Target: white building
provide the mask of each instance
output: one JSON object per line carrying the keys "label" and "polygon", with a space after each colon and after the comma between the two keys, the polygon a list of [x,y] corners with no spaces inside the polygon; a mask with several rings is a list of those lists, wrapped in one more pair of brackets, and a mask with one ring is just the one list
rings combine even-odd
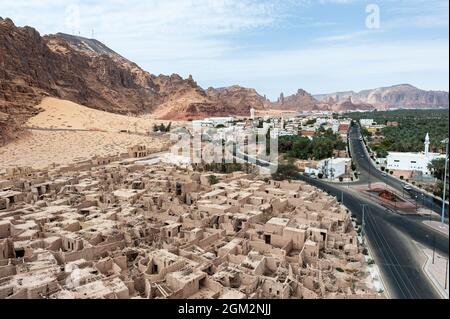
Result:
{"label": "white building", "polygon": [[250,113],[251,119],[254,120],[255,118],[255,114],[256,112],[254,108],[251,108]]}
{"label": "white building", "polygon": [[360,119],[360,123],[362,127],[370,127],[376,124],[373,119]]}
{"label": "white building", "polygon": [[347,174],[347,168],[352,159],[348,158],[334,158],[332,159],[326,159],[319,162],[316,167],[305,167],[305,173],[317,175],[321,173],[327,178],[338,178],[343,175]]}
{"label": "white building", "polygon": [[235,118],[231,117],[215,117],[211,118],[207,118],[203,120],[197,120],[192,122],[194,127],[217,127],[218,125],[222,125],[227,126],[227,124],[233,122]]}
{"label": "white building", "polygon": [[424,152],[417,153],[407,152],[389,152],[386,161],[386,165],[388,170],[416,171],[421,172],[425,175],[428,175],[432,172],[428,169],[428,164],[432,162],[433,160],[446,157],[438,153],[429,153],[430,142],[429,135],[427,133],[424,145],[426,146]]}
{"label": "white building", "polygon": [[289,131],[282,129],[275,128],[270,131],[270,137],[272,138],[276,138],[284,136],[296,136],[297,134],[295,132]]}

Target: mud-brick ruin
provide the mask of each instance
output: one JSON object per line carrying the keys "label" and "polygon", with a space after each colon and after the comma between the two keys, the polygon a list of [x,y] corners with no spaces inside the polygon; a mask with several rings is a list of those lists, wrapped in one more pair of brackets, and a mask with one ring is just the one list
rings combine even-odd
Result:
{"label": "mud-brick ruin", "polygon": [[362,251],[348,211],[328,195],[302,182],[275,182],[239,172],[227,175],[216,175],[218,183],[211,185],[210,173],[198,173],[187,166],[182,168],[155,160],[102,158],[68,166],[37,171],[27,168],[9,169],[0,176],[0,298],[200,298],[382,298],[381,294],[374,289],[365,256]]}

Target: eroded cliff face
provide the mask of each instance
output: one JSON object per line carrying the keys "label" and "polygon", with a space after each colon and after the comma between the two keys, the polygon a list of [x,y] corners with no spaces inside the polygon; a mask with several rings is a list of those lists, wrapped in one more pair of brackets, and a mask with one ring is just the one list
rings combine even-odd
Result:
{"label": "eroded cliff face", "polygon": [[20,124],[40,111],[35,107],[45,95],[69,100],[90,107],[106,111],[124,114],[131,113],[135,114],[150,113],[161,119],[190,119],[220,115],[247,115],[252,107],[262,109],[265,99],[258,95],[255,90],[234,87],[218,93],[203,90],[191,77],[184,79],[176,74],[169,76],[162,75],[156,76],[145,71],[134,63],[121,56],[98,41],[64,34],[58,34],[41,37],[37,31],[30,27],[16,27],[11,19],[0,19],[0,112],[8,115],[1,118],[1,144],[11,138],[14,132],[20,132]]}
{"label": "eroded cliff face", "polygon": [[330,96],[321,100],[317,99],[309,93],[302,89],[299,89],[296,94],[285,97],[282,93],[276,103],[272,103],[272,108],[299,112],[306,111],[323,111],[342,112],[360,110],[372,110],[375,108],[369,103],[355,101],[350,97],[336,99]]}
{"label": "eroded cliff face", "polygon": [[347,91],[349,92],[340,92],[315,96],[319,101],[324,101],[330,98],[340,101],[349,97],[356,103],[365,103],[370,104],[379,110],[383,110],[397,108],[436,108],[440,107],[449,108],[449,97],[448,92],[440,91],[425,91],[408,84],[402,84],[389,87],[380,88],[371,90],[366,90],[359,92]]}
{"label": "eroded cliff face", "polygon": [[277,102],[272,104],[272,108],[276,109],[294,111],[312,111],[316,110],[327,109],[327,106],[321,104],[310,94],[303,89],[299,89],[296,94],[285,97],[284,94],[281,94]]}

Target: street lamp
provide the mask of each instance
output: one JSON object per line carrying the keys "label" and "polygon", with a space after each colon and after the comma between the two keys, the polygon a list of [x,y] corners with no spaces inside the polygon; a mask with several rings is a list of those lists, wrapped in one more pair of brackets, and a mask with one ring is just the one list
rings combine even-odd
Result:
{"label": "street lamp", "polygon": [[445,208],[446,190],[447,171],[448,159],[448,150],[449,138],[446,139],[441,142],[444,144],[446,144],[446,151],[444,175],[444,180],[443,195],[442,202],[443,200],[442,207],[442,212],[441,221],[443,225],[445,222]]}
{"label": "street lamp", "polygon": [[449,264],[449,260],[448,258],[444,258],[440,256],[437,257],[441,259],[446,259],[446,265],[445,269],[446,267],[445,278],[445,286],[444,290],[447,290],[448,288],[448,272]]}
{"label": "street lamp", "polygon": [[430,240],[432,240],[433,249],[432,262],[433,266],[435,262],[436,245],[436,242],[435,235],[433,232],[432,239],[430,235],[426,235],[425,237]]}

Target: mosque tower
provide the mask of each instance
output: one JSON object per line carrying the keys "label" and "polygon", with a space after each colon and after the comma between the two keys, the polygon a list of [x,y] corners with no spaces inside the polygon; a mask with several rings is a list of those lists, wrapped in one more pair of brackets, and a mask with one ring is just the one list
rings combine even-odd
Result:
{"label": "mosque tower", "polygon": [[430,145],[430,140],[429,133],[427,133],[424,144],[425,146],[425,155],[428,159],[429,155]]}

